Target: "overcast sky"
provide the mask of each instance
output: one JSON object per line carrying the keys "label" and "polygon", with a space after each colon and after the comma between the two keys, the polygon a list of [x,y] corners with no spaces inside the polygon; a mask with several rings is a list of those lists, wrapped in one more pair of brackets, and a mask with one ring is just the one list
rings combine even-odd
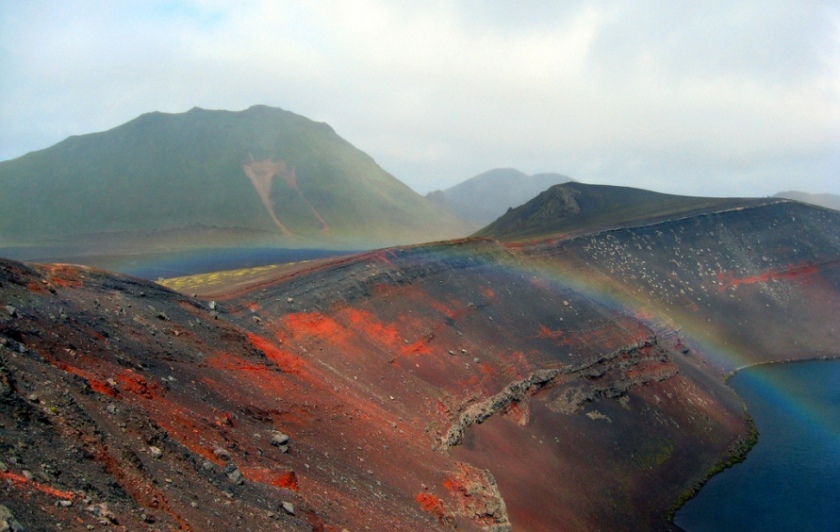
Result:
{"label": "overcast sky", "polygon": [[515,167],[527,173],[560,172],[585,182],[626,185],[682,194],[763,196],[790,189],[840,194],[840,4],[839,0],[681,1],[406,1],[386,0],[317,2],[238,0],[128,1],[0,0],[0,161],[52,145],[70,135],[107,130],[149,111],[182,112],[193,108],[241,110],[258,103],[280,107],[331,125],[340,135],[376,159],[380,165],[419,192],[445,188],[493,167]]}

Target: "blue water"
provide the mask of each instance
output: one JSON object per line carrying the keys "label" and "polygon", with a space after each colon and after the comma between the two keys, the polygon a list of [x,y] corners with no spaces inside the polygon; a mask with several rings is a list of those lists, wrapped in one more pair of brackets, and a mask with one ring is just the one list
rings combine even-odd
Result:
{"label": "blue water", "polygon": [[135,257],[120,258],[104,266],[110,270],[151,280],[163,278],[269,265],[332,257],[353,253],[349,251],[313,249],[255,248],[219,248],[152,254]]}
{"label": "blue water", "polygon": [[357,252],[352,250],[265,248],[213,248],[166,252],[153,252],[135,255],[93,256],[81,254],[79,248],[68,246],[54,246],[52,247],[36,247],[0,248],[0,257],[23,261],[40,262],[65,262],[88,265],[151,280],[219,271],[309,260],[345,255]]}
{"label": "blue water", "polygon": [[759,431],[758,443],[749,453],[745,461],[712,478],[676,515],[675,524],[690,532],[720,531],[840,531],[840,361],[814,361],[749,368],[737,373],[729,382],[745,401]]}

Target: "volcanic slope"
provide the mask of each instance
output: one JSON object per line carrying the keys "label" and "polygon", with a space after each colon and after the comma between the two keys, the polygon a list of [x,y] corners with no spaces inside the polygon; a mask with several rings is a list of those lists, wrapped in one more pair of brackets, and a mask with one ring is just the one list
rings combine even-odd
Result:
{"label": "volcanic slope", "polygon": [[3,502],[18,521],[33,528],[57,522],[91,524],[102,518],[132,527],[214,528],[435,529],[670,529],[669,512],[719,464],[744,451],[752,435],[740,401],[721,379],[725,372],[751,362],[838,355],[836,321],[840,307],[840,213],[789,201],[601,231],[580,237],[512,244],[480,239],[384,250],[281,273],[210,302],[193,299],[156,285],[83,268],[2,263],[0,328],[3,473]]}
{"label": "volcanic slope", "polygon": [[331,127],[281,109],[255,105],[242,112],[214,111],[195,108],[183,114],[148,113],[110,131],[71,137],[52,147],[0,163],[0,213],[0,246],[47,244],[82,245],[111,252],[113,247],[183,248],[197,245],[214,246],[257,244],[290,247],[327,247],[345,249],[427,241],[465,235],[473,228],[422,197],[378,166],[375,161],[337,135]]}
{"label": "volcanic slope", "polygon": [[[840,219],[836,212],[792,202],[774,202],[599,232],[582,237],[508,246],[484,240],[392,250],[290,277],[235,298],[241,305],[253,301],[260,306],[261,325],[287,345],[296,344],[372,397],[405,403],[413,392],[429,441],[455,458],[490,471],[497,482],[512,524],[528,529],[666,528],[678,494],[688,494],[716,464],[744,450],[750,437],[741,402],[721,382],[722,375],[747,364],[840,355],[836,319],[840,314]],[[238,312],[245,327],[251,312]]]}
{"label": "volcanic slope", "polygon": [[[18,521],[35,530],[53,523],[112,524],[182,528],[261,529],[303,527],[419,529],[506,529],[511,522],[527,526],[616,527],[630,516],[642,527],[662,526],[674,492],[691,486],[690,471],[698,475],[747,435],[737,398],[718,381],[697,371],[693,362],[676,353],[677,337],[663,337],[631,316],[596,303],[572,288],[520,272],[521,258],[496,244],[482,241],[411,249],[396,249],[337,262],[209,305],[144,282],[66,266],[30,266],[3,262],[2,395],[3,503]],[[533,459],[550,468],[552,485],[521,461]],[[281,502],[293,504],[294,516],[282,509]]]}
{"label": "volcanic slope", "polygon": [[664,194],[641,189],[603,185],[592,185],[573,182],[551,187],[521,206],[511,209],[489,225],[478,231],[475,235],[506,240],[531,240],[561,234],[569,235],[586,233],[604,229],[703,213],[713,210],[722,210],[779,201],[770,199],[706,198]]}

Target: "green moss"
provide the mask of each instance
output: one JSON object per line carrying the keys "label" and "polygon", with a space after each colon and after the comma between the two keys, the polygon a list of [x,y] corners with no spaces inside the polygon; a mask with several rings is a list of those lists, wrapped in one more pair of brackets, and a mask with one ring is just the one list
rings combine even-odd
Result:
{"label": "green moss", "polygon": [[653,446],[646,452],[640,449],[637,453],[637,462],[638,466],[644,469],[650,469],[659,467],[672,457],[676,445],[670,441],[662,444]]}
{"label": "green moss", "polygon": [[725,458],[710,468],[698,482],[682,493],[672,505],[667,515],[667,520],[672,521],[675,515],[680,508],[698,493],[707,482],[714,476],[739,463],[744,461],[752,447],[757,443],[759,434],[756,426],[752,418],[747,414],[745,420],[748,426],[748,430],[746,435],[736,441]]}

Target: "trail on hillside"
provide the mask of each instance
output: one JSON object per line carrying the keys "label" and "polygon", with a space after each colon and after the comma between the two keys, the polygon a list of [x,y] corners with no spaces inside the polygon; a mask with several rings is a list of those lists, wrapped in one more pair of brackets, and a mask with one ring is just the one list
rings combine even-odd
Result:
{"label": "trail on hillside", "polygon": [[280,221],[275,211],[270,195],[275,176],[282,176],[287,186],[296,192],[298,196],[307,206],[320,225],[319,230],[324,236],[329,236],[329,226],[321,215],[304,195],[297,182],[295,169],[282,160],[276,162],[269,159],[254,162],[253,155],[249,153],[250,163],[243,163],[243,170],[255,188],[262,202],[275,224],[284,236],[293,236],[292,232]]}
{"label": "trail on hillside", "polygon": [[[243,164],[243,171],[249,179],[256,190],[262,202],[275,224],[284,236],[292,236],[293,234],[277,217],[270,199],[270,194],[273,177],[277,174],[279,163],[273,163],[269,161],[254,162],[251,154],[251,162]],[[283,169],[285,169],[285,163],[283,163]]]}

